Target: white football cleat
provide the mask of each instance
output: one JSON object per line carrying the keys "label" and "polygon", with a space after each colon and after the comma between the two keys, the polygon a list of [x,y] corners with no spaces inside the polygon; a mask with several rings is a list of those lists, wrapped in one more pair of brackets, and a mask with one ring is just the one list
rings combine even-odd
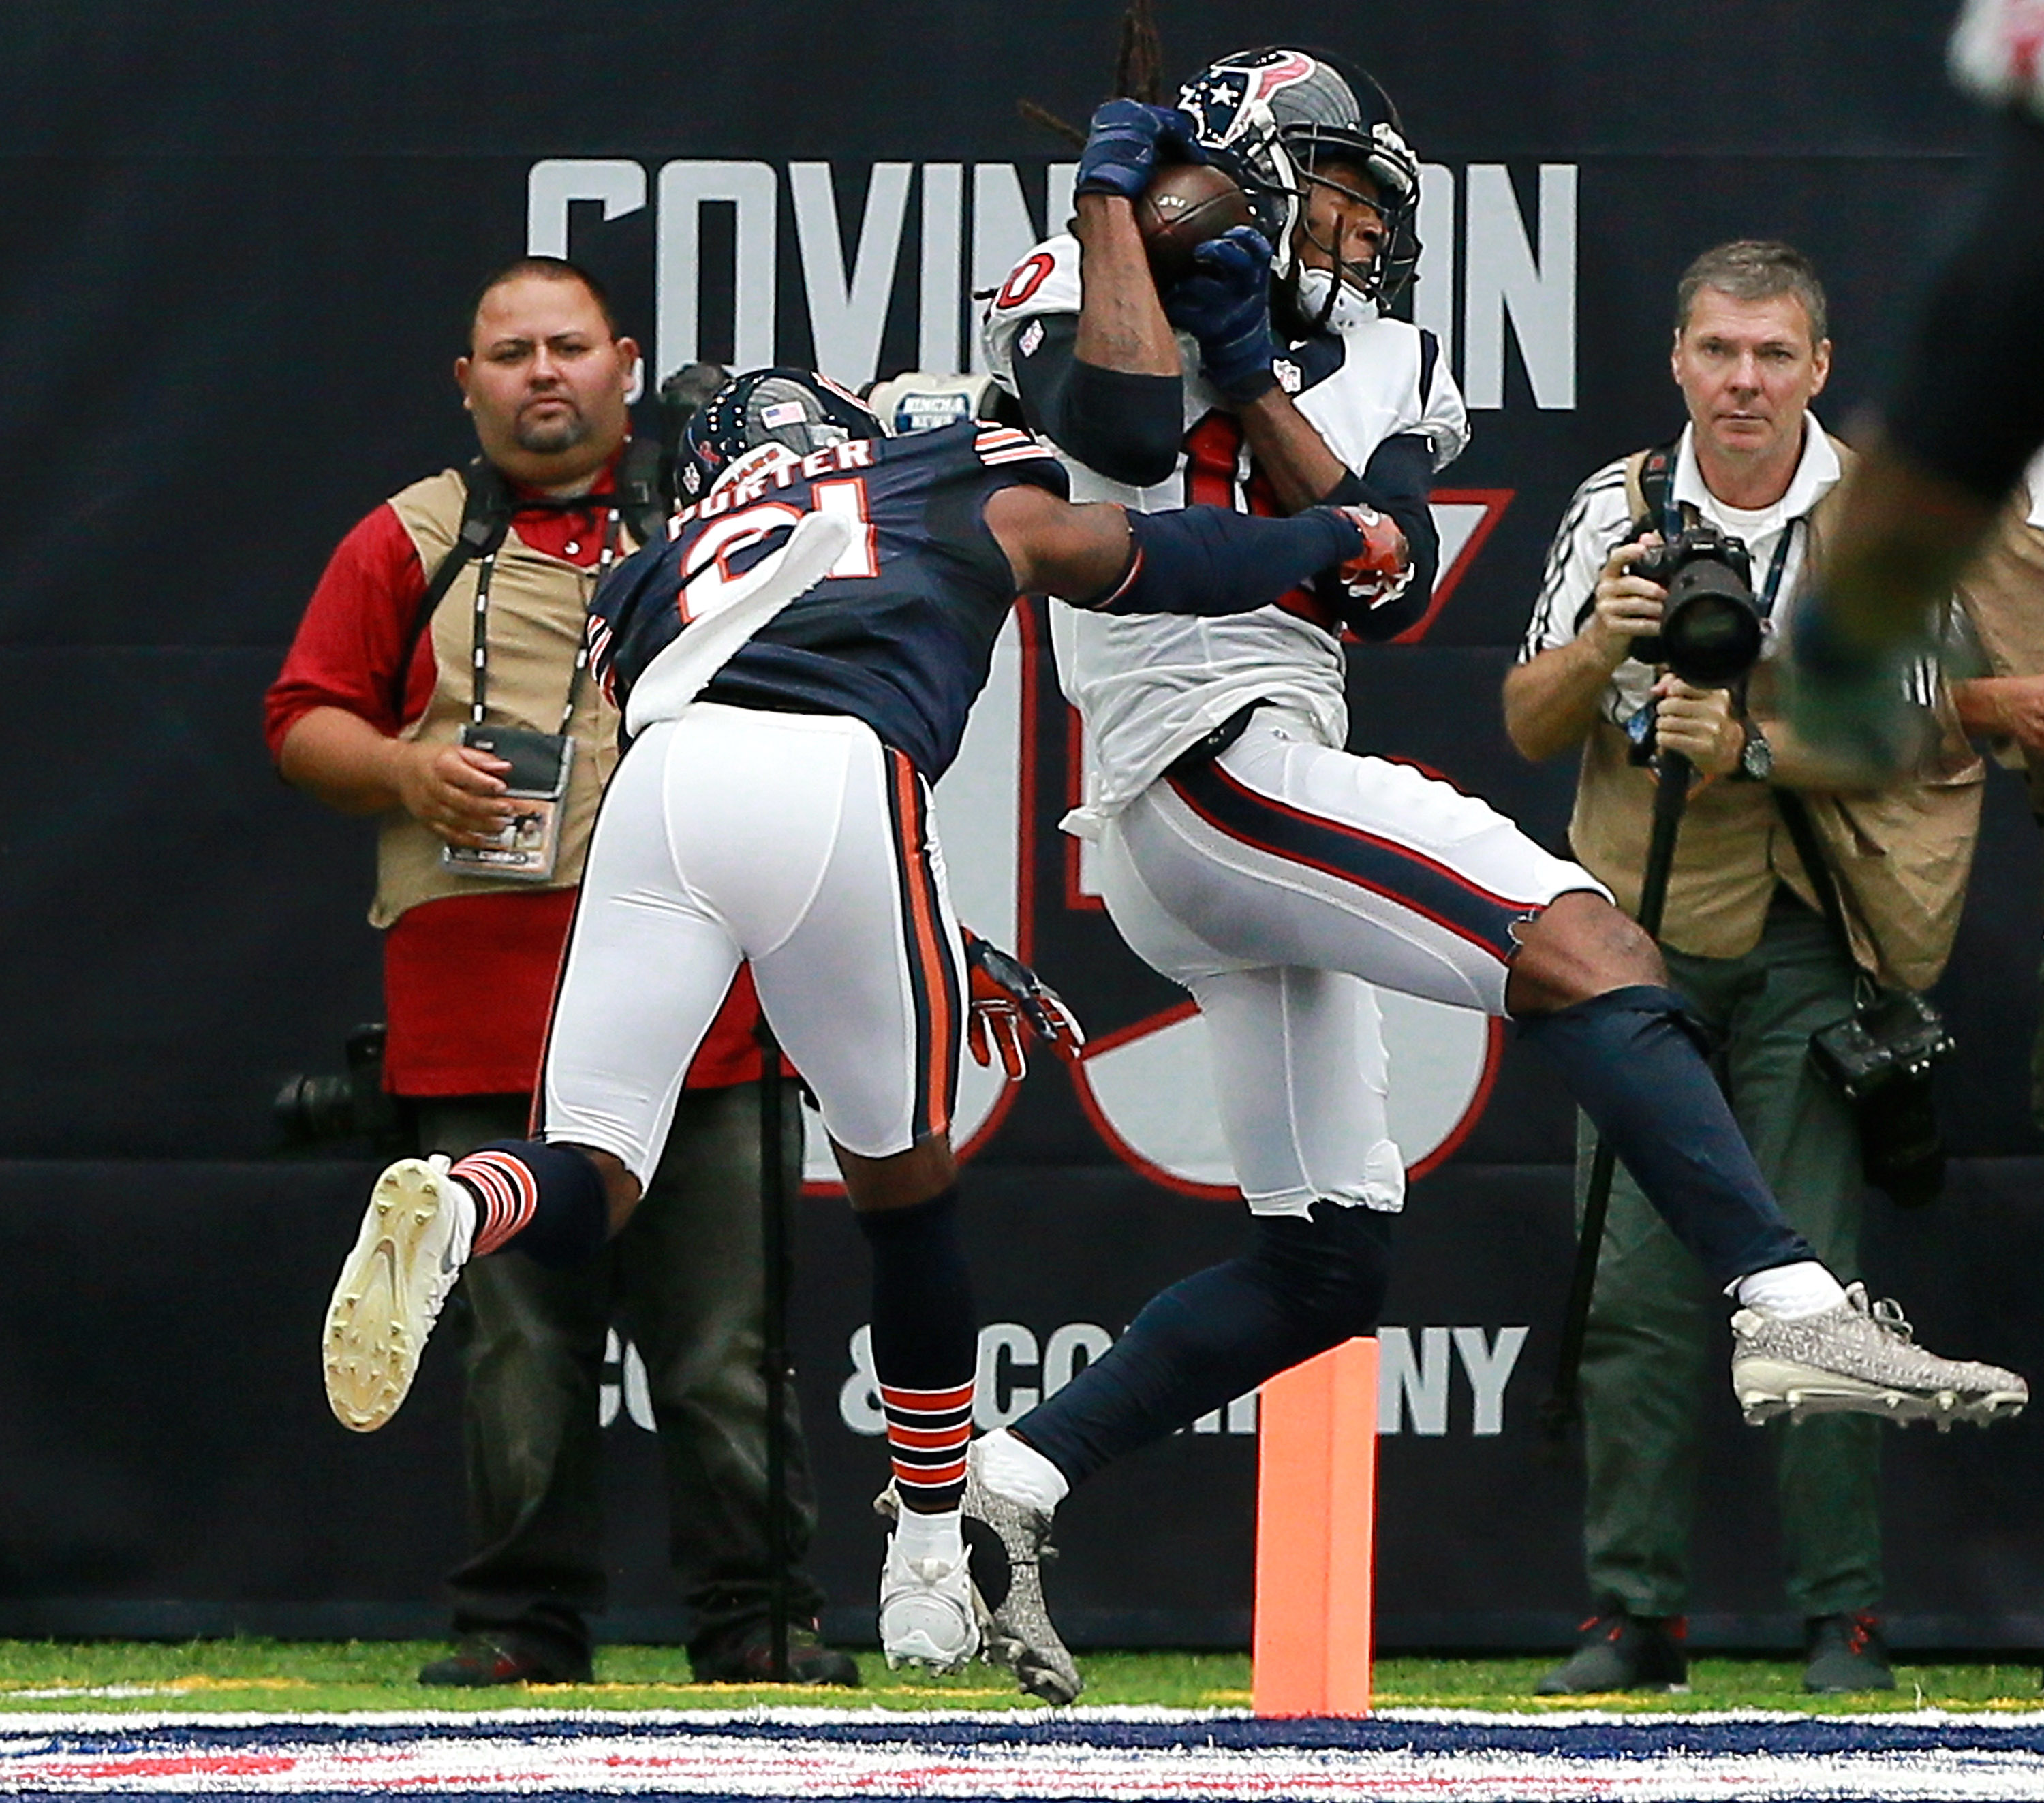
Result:
{"label": "white football cleat", "polygon": [[910,1559],[898,1554],[896,1536],[890,1535],[881,1578],[879,1627],[883,1651],[890,1670],[907,1664],[919,1665],[939,1674],[956,1671],[969,1662],[981,1644],[980,1605],[970,1579],[969,1550],[951,1563],[939,1559]]}
{"label": "white football cleat", "polygon": [[411,1387],[426,1341],[467,1255],[473,1212],[459,1206],[458,1183],[448,1176],[449,1158],[436,1153],[429,1159],[406,1158],[390,1164],[375,1183],[355,1245],[344,1265],[328,1306],[322,1340],[325,1388],[332,1410],[344,1425],[356,1432],[373,1432],[395,1415]]}

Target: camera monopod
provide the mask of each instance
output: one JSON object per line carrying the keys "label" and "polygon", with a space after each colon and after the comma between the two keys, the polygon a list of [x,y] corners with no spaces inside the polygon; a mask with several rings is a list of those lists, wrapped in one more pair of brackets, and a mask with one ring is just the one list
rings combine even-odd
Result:
{"label": "camera monopod", "polygon": [[[1612,1146],[1600,1136],[1595,1146],[1553,1387],[1537,1411],[1543,1434],[1550,1441],[1560,1442],[1581,1417],[1580,1368],[1616,1163]],[[1658,938],[1679,830],[1694,769],[1685,754],[1670,750],[1659,754],[1650,842],[1637,919],[1650,936]]]}
{"label": "camera monopod", "polygon": [[769,1676],[775,1683],[789,1681],[789,1579],[790,1552],[786,1410],[790,1383],[793,1375],[787,1346],[789,1287],[789,1218],[783,1143],[786,1103],[780,1047],[762,1008],[754,1034],[760,1050],[759,1106],[760,1196],[763,1273],[760,1369],[764,1379],[766,1414],[764,1437],[770,1651]]}

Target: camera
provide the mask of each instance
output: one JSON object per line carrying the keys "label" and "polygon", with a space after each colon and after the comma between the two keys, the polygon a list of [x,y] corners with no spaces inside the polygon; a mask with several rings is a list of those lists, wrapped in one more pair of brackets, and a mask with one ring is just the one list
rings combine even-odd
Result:
{"label": "camera", "polygon": [[1630,566],[1629,573],[1663,587],[1668,592],[1659,633],[1634,638],[1631,654],[1643,662],[1664,664],[1681,679],[1698,688],[1725,688],[1744,675],[1759,658],[1762,638],[1761,618],[1751,588],[1750,555],[1743,543],[1706,524],[1691,525],[1666,543],[1646,549]]}
{"label": "camera", "polygon": [[345,1040],[344,1074],[298,1075],[286,1079],[272,1103],[274,1117],[288,1145],[300,1146],[351,1141],[363,1141],[378,1149],[408,1149],[414,1134],[405,1105],[383,1087],[383,1055],[387,1030],[381,1022],[358,1026]]}
{"label": "camera", "polygon": [[1934,1199],[1942,1186],[1945,1160],[1932,1088],[1934,1067],[1956,1046],[1935,1007],[1912,992],[1894,990],[1885,992],[1843,1021],[1812,1035],[1809,1053],[1814,1065],[1854,1110],[1866,1180],[1903,1206],[1921,1206]]}

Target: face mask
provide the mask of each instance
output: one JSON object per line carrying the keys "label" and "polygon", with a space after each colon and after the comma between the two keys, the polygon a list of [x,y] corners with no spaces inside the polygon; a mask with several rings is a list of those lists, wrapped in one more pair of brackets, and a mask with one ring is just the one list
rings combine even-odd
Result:
{"label": "face mask", "polygon": [[1339,282],[1334,270],[1320,267],[1301,268],[1297,274],[1298,310],[1305,320],[1320,322],[1332,293],[1331,310],[1327,313],[1324,321],[1326,328],[1340,332],[1377,316],[1378,310],[1375,302],[1362,297],[1347,284]]}

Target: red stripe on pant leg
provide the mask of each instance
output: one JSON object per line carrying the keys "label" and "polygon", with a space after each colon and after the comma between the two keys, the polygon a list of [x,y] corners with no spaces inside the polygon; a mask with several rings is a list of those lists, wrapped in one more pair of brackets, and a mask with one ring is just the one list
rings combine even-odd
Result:
{"label": "red stripe on pant leg", "polygon": [[935,883],[928,867],[926,849],[927,825],[920,781],[907,757],[890,749],[893,797],[912,992],[916,995],[924,1036],[920,1052],[922,1091],[917,1122],[918,1136],[947,1133],[950,1124],[950,1080],[956,1041],[958,1003]]}
{"label": "red stripe on pant leg", "polygon": [[[1545,904],[1532,900],[1516,903],[1498,896],[1452,867],[1398,841],[1345,821],[1316,813],[1251,788],[1216,764],[1166,780],[1179,801],[1202,823],[1232,842],[1285,863],[1321,873],[1387,900],[1508,965],[1517,946],[1512,928]],[[1246,819],[1227,818],[1222,804],[1257,819],[1254,831]],[[1374,858],[1383,867],[1372,873],[1360,867],[1361,861]],[[1431,901],[1416,892],[1423,884],[1435,890]]]}

